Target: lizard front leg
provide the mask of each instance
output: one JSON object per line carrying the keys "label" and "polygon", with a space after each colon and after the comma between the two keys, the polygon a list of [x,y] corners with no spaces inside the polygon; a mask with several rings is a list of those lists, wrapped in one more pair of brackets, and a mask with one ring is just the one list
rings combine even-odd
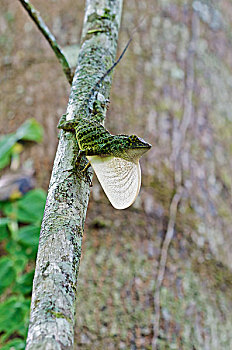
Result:
{"label": "lizard front leg", "polygon": [[76,132],[75,131],[75,129],[79,122],[79,119],[74,118],[76,119],[68,120],[67,122],[66,118],[66,114],[63,114],[62,117],[61,117],[57,127],[59,128],[57,129],[62,129],[66,131]]}

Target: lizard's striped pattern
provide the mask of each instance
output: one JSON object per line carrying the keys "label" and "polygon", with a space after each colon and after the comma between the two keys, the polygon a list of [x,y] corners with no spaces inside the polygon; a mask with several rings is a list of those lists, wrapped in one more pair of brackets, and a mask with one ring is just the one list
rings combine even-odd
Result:
{"label": "lizard's striped pattern", "polygon": [[80,150],[85,152],[85,155],[95,155],[104,154],[101,152],[105,152],[102,149],[104,145],[108,144],[112,141],[113,137],[102,125],[96,122],[86,119],[87,118],[82,118],[79,122],[75,128],[76,137],[77,139]]}
{"label": "lizard's striped pattern", "polygon": [[135,135],[113,135],[100,124],[96,122],[89,120],[83,117],[79,122],[75,128],[76,136],[78,144],[80,149],[86,156],[97,155],[105,156],[110,155],[117,157],[122,158],[129,161],[136,162],[141,156],[145,152],[150,149],[151,145]]}

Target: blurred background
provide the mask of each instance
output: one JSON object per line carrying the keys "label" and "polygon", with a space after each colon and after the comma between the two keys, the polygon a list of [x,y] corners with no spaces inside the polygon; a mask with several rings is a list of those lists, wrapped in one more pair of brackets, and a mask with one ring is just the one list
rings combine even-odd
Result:
{"label": "blurred background", "polygon": [[[173,223],[174,235],[169,248],[165,273],[160,293],[160,316],[158,349],[232,350],[232,270],[232,220],[231,216],[232,126],[232,3],[228,0],[142,0],[125,1],[117,53],[121,52],[134,28],[138,27],[128,51],[114,73],[110,105],[105,126],[113,133],[136,133],[154,146],[142,159],[142,187],[138,198],[132,207],[124,211],[113,210],[95,177],[94,179],[86,222],[80,269],[76,332],[76,349],[151,349],[155,309],[154,298],[162,244],[169,225]],[[41,219],[58,139],[57,122],[66,109],[70,87],[56,58],[45,40],[18,1],[1,0],[0,25],[0,166],[1,170],[0,191],[0,293],[0,348],[5,349],[23,349],[27,329],[32,279]],[[44,20],[66,53],[77,52],[81,33],[85,4],[83,0],[33,0],[33,4],[40,12]],[[182,189],[174,217],[170,209],[174,194]]]}

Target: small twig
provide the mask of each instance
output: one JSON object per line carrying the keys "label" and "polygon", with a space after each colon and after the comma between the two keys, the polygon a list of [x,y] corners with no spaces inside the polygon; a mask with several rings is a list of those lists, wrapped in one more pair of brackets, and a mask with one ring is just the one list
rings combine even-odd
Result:
{"label": "small twig", "polygon": [[169,247],[173,238],[174,230],[179,203],[180,203],[184,190],[182,186],[183,177],[181,163],[181,155],[184,145],[186,137],[186,134],[190,124],[192,115],[192,103],[194,83],[194,60],[197,35],[198,21],[197,15],[193,12],[192,21],[192,37],[189,46],[189,52],[187,60],[186,92],[184,100],[183,117],[179,129],[179,136],[175,145],[174,143],[171,158],[174,161],[175,193],[171,201],[169,212],[169,219],[167,231],[162,245],[158,273],[156,281],[156,287],[154,295],[154,310],[155,314],[154,319],[153,329],[152,350],[157,350],[157,341],[159,333],[160,315],[160,294],[165,272]]}
{"label": "small twig", "polygon": [[154,319],[153,330],[152,349],[155,350],[157,347],[157,340],[159,333],[160,311],[160,290],[163,282],[165,271],[167,259],[168,250],[173,237],[177,211],[179,202],[180,202],[182,196],[183,188],[180,186],[177,193],[173,196],[170,207],[169,215],[169,219],[168,226],[165,238],[163,242],[160,259],[159,266],[158,275],[156,281],[156,287],[154,297],[154,305],[155,317]]}
{"label": "small twig", "polygon": [[19,0],[22,5],[28,13],[32,19],[44,36],[49,43],[59,61],[62,66],[65,75],[71,86],[73,77],[71,71],[70,67],[66,59],[64,54],[56,41],[55,37],[54,36],[50,31],[46,24],[44,22],[40,15],[40,13],[32,6],[28,0]]}

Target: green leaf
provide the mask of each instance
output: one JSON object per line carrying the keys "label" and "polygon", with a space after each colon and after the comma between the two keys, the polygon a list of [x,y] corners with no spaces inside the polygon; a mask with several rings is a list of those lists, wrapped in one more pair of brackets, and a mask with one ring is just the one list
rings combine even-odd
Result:
{"label": "green leaf", "polygon": [[19,298],[18,296],[12,296],[2,303],[0,305],[0,332],[5,332],[1,340],[6,340],[10,335],[16,332],[20,335],[25,337],[26,335],[29,315],[30,301],[23,298]]}
{"label": "green leaf", "polygon": [[10,233],[11,239],[15,241],[17,241],[18,233],[18,224],[17,220],[9,220],[8,228]]}
{"label": "green leaf", "polygon": [[36,189],[30,191],[24,196],[16,202],[8,203],[3,207],[4,214],[9,217],[17,220],[24,223],[40,223],[42,219],[46,200],[46,196],[45,192],[41,189]]}
{"label": "green leaf", "polygon": [[25,348],[26,342],[21,339],[18,338],[11,340],[5,344],[6,345],[1,346],[1,350],[24,350]]}
{"label": "green leaf", "polygon": [[[6,245],[5,248],[8,253],[12,256],[12,261],[14,258],[14,264],[16,271],[20,271],[19,272],[23,270],[29,259],[34,259],[36,255],[36,253],[33,253],[32,255],[32,250],[31,248],[27,248],[12,240],[9,240]],[[29,252],[27,251],[28,249],[29,251]]]}
{"label": "green leaf", "polygon": [[2,169],[9,164],[11,157],[12,148],[17,141],[17,138],[15,134],[7,134],[9,135],[5,135],[0,138],[0,169]]}
{"label": "green leaf", "polygon": [[35,247],[37,251],[37,249],[39,241],[40,227],[31,225],[27,225],[29,226],[25,226],[19,229],[18,234],[18,239],[19,243],[27,247]]}
{"label": "green leaf", "polygon": [[12,258],[14,266],[15,269],[17,274],[21,272],[25,269],[26,264],[28,263],[28,259],[26,255],[25,257],[25,252],[22,256],[22,254],[17,254],[17,253],[15,254],[16,256],[13,255]]}
{"label": "green leaf", "polygon": [[41,125],[33,118],[27,120],[19,127],[15,133],[10,133],[12,134],[5,135],[0,138],[0,169],[2,169],[9,164],[14,145],[20,140],[31,141],[39,142],[42,140],[43,134],[43,129]]}
{"label": "green leaf", "polygon": [[1,157],[9,151],[14,145],[17,141],[18,139],[15,133],[10,133],[12,134],[6,134],[8,135],[1,136],[0,141],[0,151]]}
{"label": "green leaf", "polygon": [[3,213],[7,216],[12,220],[17,220],[18,205],[16,200],[15,202],[7,202],[3,203],[2,209]]}
{"label": "green leaf", "polygon": [[10,163],[11,157],[11,148],[9,151],[4,154],[1,154],[0,159],[0,170],[4,168]]}
{"label": "green leaf", "polygon": [[9,257],[5,256],[0,259],[0,292],[3,292],[6,287],[7,287],[15,280],[16,276],[16,272],[13,265],[13,262]]}
{"label": "green leaf", "polygon": [[36,257],[37,252],[38,248],[40,229],[40,227],[32,225],[31,225],[20,228],[18,232],[18,241],[24,251],[24,253],[29,259],[33,259],[33,261]]}
{"label": "green leaf", "polygon": [[9,218],[0,218],[0,241],[9,237],[8,224],[10,222]]}
{"label": "green leaf", "polygon": [[18,140],[22,139],[23,140],[39,142],[42,140],[43,134],[43,129],[41,125],[33,118],[31,118],[27,120],[17,129],[16,134]]}
{"label": "green leaf", "polygon": [[30,294],[32,290],[32,286],[34,274],[34,270],[33,270],[28,273],[22,275],[18,278],[16,283],[13,289],[13,292],[17,292],[24,295]]}

